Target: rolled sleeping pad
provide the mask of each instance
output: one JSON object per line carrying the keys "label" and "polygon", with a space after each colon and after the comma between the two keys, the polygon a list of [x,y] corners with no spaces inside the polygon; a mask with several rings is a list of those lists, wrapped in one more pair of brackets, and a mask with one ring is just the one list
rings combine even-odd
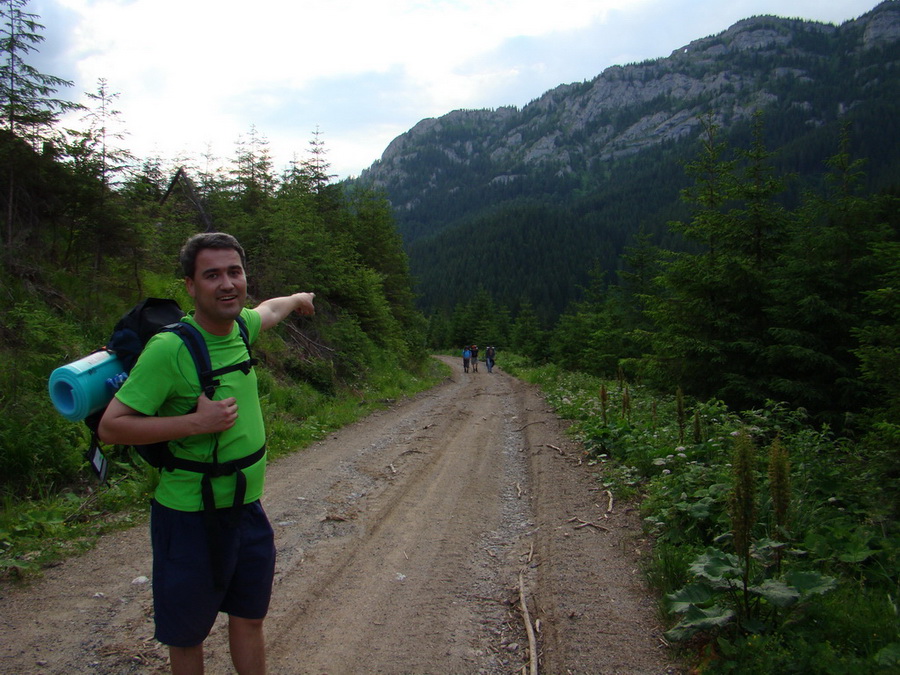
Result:
{"label": "rolled sleeping pad", "polygon": [[51,375],[48,384],[51,401],[62,416],[71,421],[80,421],[92,413],[105,407],[111,399],[117,387],[126,376],[121,362],[113,353],[101,350],[54,370]]}

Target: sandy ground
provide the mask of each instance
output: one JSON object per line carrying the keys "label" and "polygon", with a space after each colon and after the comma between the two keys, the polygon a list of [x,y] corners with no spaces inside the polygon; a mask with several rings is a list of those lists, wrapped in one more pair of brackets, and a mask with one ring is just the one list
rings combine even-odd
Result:
{"label": "sandy ground", "polygon": [[[271,674],[448,673],[539,673],[656,674],[681,672],[662,640],[652,598],[642,584],[640,557],[648,552],[634,508],[610,500],[589,468],[579,462],[580,450],[535,389],[498,370],[464,374],[456,358],[452,377],[433,389],[374,414],[299,453],[270,465],[264,505],[276,530],[278,560],[272,604],[266,628]],[[25,588],[0,587],[0,673],[167,673],[166,650],[153,641],[149,543],[146,526],[105,537],[93,551],[47,571],[42,579]],[[232,673],[223,616],[206,643],[207,673]],[[524,596],[538,658],[534,663],[520,601]]]}

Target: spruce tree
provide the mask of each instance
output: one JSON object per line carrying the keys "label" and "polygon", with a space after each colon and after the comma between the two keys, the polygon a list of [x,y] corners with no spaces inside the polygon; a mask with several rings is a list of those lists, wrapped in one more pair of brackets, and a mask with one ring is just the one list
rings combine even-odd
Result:
{"label": "spruce tree", "polygon": [[799,210],[781,263],[772,273],[773,302],[768,312],[772,341],[766,352],[767,367],[772,374],[769,388],[773,398],[804,407],[838,425],[843,424],[843,413],[862,410],[869,395],[868,388],[860,373],[856,334],[857,328],[872,324],[872,317],[864,302],[865,294],[879,287],[879,277],[885,270],[886,260],[877,254],[880,247],[897,236],[878,209],[878,200],[863,195],[863,164],[849,155],[849,137],[845,134],[839,150],[829,161],[828,190],[823,196],[809,195]]}
{"label": "spruce tree", "polygon": [[0,215],[5,221],[2,229],[7,261],[13,261],[16,240],[23,243],[32,234],[31,229],[37,225],[25,216],[38,210],[29,204],[33,194],[41,189],[41,185],[35,183],[40,174],[35,165],[37,151],[53,156],[50,132],[60,113],[79,106],[54,97],[57,90],[72,83],[61,78],[42,73],[28,62],[27,58],[43,40],[38,16],[26,11],[27,0],[3,0],[0,4],[0,168],[0,179],[3,185]]}

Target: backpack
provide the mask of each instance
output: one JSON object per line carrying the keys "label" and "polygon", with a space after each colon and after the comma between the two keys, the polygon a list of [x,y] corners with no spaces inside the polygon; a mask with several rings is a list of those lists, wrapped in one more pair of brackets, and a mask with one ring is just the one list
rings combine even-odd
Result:
{"label": "backpack", "polygon": [[[252,357],[247,326],[242,317],[236,319],[241,337],[247,349],[248,358],[240,363],[224,368],[212,369],[206,342],[195,326],[181,320],[185,315],[175,300],[150,297],[138,303],[118,320],[104,350],[114,353],[123,366],[123,371],[106,382],[113,394],[125,381],[150,338],[161,332],[175,332],[183,340],[194,362],[202,390],[211,399],[220,381],[215,378],[238,369],[248,374],[257,361]],[[154,468],[171,470],[181,468],[206,474],[223,475],[215,453],[212,463],[190,462],[174,457],[168,447],[168,441],[153,444],[134,446],[138,455]],[[100,449],[98,426],[106,407],[84,418],[91,432],[91,443],[86,457],[102,483],[108,472],[108,463]],[[254,458],[247,466],[259,460],[258,452],[246,459]]]}

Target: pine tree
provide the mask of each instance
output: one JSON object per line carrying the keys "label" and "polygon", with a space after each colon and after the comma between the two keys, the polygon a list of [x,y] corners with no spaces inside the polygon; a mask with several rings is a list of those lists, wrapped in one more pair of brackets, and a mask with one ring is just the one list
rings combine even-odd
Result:
{"label": "pine tree", "polygon": [[512,350],[536,362],[541,362],[546,358],[547,344],[547,335],[541,326],[537,314],[529,301],[523,301],[520,306],[519,311],[512,326],[510,338]]}
{"label": "pine tree", "polygon": [[18,239],[23,242],[28,236],[28,228],[36,224],[27,222],[25,214],[37,210],[28,206],[29,198],[39,188],[32,183],[39,173],[34,169],[35,151],[53,154],[49,131],[61,112],[79,107],[77,105],[54,97],[57,89],[73,84],[61,78],[42,73],[25,60],[43,40],[42,28],[37,15],[24,11],[28,0],[3,0],[0,7],[0,117],[0,176],[5,192],[1,211],[5,221],[4,234],[7,261],[13,260],[17,225],[26,230]]}
{"label": "pine tree", "polygon": [[313,134],[313,138],[309,141],[308,156],[306,160],[302,163],[302,167],[311,180],[312,188],[318,193],[322,192],[335,176],[334,174],[329,174],[330,164],[326,157],[327,151],[322,136],[322,132],[317,126]]}
{"label": "pine tree", "polygon": [[722,256],[729,228],[725,208],[734,195],[735,161],[724,159],[727,148],[719,139],[719,127],[706,119],[699,158],[685,167],[696,183],[683,192],[683,198],[695,208],[690,221],[670,223],[670,227],[692,244],[692,251],[672,254],[658,279],[659,292],[649,299],[647,314],[653,321],[652,342],[652,358],[645,362],[646,373],[662,385],[682,385],[690,393],[702,398],[712,396],[722,383],[718,375],[726,360],[723,341],[729,338],[722,330],[734,325],[734,317],[729,315],[728,288],[722,285],[732,271],[727,256]]}
{"label": "pine tree", "polygon": [[130,152],[119,145],[126,138],[121,121],[121,111],[114,109],[115,100],[119,97],[119,92],[110,92],[106,78],[98,78],[96,92],[87,92],[87,97],[93,102],[83,119],[88,125],[84,131],[69,132],[77,139],[87,157],[91,158],[96,167],[100,182],[107,190],[122,182],[125,173],[135,158]]}
{"label": "pine tree", "polygon": [[828,191],[823,196],[809,195],[799,210],[781,263],[772,273],[773,303],[768,312],[772,342],[766,352],[767,367],[772,374],[769,386],[773,398],[806,408],[815,413],[835,416],[830,422],[841,425],[844,412],[861,410],[869,394],[860,374],[854,330],[870,323],[871,318],[864,304],[865,294],[877,287],[886,261],[874,253],[895,235],[877,208],[878,200],[862,195],[863,176],[862,163],[849,154],[849,138],[845,130],[839,151],[829,160]]}
{"label": "pine tree", "polygon": [[764,354],[769,337],[766,312],[770,304],[770,277],[782,250],[788,219],[776,200],[784,188],[784,181],[774,175],[770,153],[764,148],[761,117],[756,116],[750,150],[737,152],[737,159],[726,159],[728,148],[718,141],[717,126],[707,123],[700,157],[687,168],[696,183],[683,194],[695,209],[691,221],[674,223],[672,227],[692,243],[695,250],[674,254],[659,277],[660,292],[648,302],[648,314],[657,326],[651,334],[654,357],[650,369],[664,384],[682,384],[689,393],[702,398],[714,396],[740,408],[763,403],[766,397]]}
{"label": "pine tree", "polygon": [[4,61],[0,64],[0,120],[4,129],[12,136],[26,138],[34,149],[38,150],[46,138],[45,133],[56,120],[59,113],[79,107],[77,105],[52,96],[62,87],[73,86],[71,82],[58,77],[42,73],[25,60],[45,38],[41,33],[44,27],[38,20],[39,16],[25,11],[28,0],[4,0],[0,6],[0,53]]}
{"label": "pine tree", "polygon": [[252,124],[248,135],[239,137],[236,146],[236,154],[232,171],[232,188],[240,197],[240,205],[247,214],[262,205],[275,191],[275,179],[268,141]]}

